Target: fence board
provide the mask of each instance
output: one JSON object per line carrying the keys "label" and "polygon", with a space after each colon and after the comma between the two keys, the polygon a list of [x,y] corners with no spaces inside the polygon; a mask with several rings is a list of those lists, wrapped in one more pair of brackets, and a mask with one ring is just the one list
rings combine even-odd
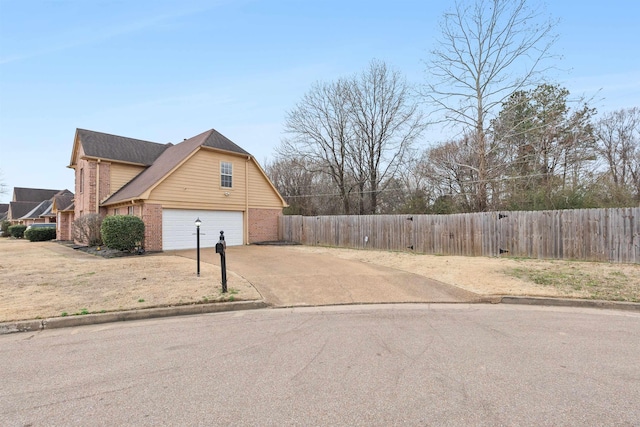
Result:
{"label": "fence board", "polygon": [[414,215],[320,216],[316,217],[284,216],[279,219],[279,237],[284,240],[294,241],[308,245],[334,246],[361,249],[373,249],[397,251],[413,251],[417,253],[474,256],[501,256],[501,249],[506,252],[502,256],[603,261],[626,263],[640,263],[640,208],[620,208],[616,209],[600,209],[520,212],[496,212],[444,215]]}

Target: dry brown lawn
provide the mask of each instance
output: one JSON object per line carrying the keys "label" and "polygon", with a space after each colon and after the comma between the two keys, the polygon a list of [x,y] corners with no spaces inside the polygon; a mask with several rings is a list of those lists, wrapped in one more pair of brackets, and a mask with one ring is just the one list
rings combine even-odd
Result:
{"label": "dry brown lawn", "polygon": [[321,253],[325,252],[338,257],[372,263],[414,273],[468,290],[483,295],[508,295],[598,299],[616,301],[640,302],[640,265],[553,260],[449,256],[437,256],[399,252],[369,251],[335,248],[313,247],[295,247],[301,250]]}
{"label": "dry brown lawn", "polygon": [[260,299],[260,295],[247,281],[228,271],[228,293],[224,297],[221,293],[219,266],[201,262],[201,278],[196,277],[196,262],[182,257],[161,255],[132,256],[116,258],[103,258],[78,251],[54,242],[34,242],[0,238],[0,322],[15,320],[41,318],[88,313],[93,313],[222,300],[251,300]]}
{"label": "dry brown lawn", "polygon": [[[262,297],[244,278],[228,271],[229,293],[223,296],[220,291],[220,271],[218,266],[202,262],[201,277],[196,277],[194,260],[169,254],[160,254],[106,259],[74,250],[55,242],[30,242],[22,240],[0,239],[0,322],[58,316],[227,300],[254,300]],[[477,258],[421,255],[405,253],[296,246],[289,249],[293,252],[300,251],[319,253],[376,264],[421,275],[483,295],[521,295],[601,299],[640,302],[640,265],[627,265],[600,263],[498,258]]]}

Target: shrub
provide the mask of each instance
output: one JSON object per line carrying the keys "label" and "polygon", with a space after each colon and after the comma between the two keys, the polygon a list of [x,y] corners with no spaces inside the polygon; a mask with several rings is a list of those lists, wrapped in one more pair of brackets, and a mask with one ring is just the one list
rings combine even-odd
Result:
{"label": "shrub", "polygon": [[104,244],[109,248],[119,250],[132,252],[141,247],[144,236],[145,227],[143,221],[139,218],[135,216],[125,215],[115,215],[104,218],[101,228],[101,232]]}
{"label": "shrub", "polygon": [[8,220],[3,220],[0,224],[0,231],[2,231],[2,236],[4,237],[8,237],[11,235],[10,234],[8,230],[11,224]]}
{"label": "shrub", "polygon": [[102,245],[101,233],[100,232],[103,219],[99,214],[88,214],[80,217],[73,221],[72,228],[73,236],[74,240],[81,242],[90,246]]}
{"label": "shrub", "polygon": [[24,232],[24,237],[32,242],[39,241],[45,241],[54,240],[56,237],[56,228],[32,228]]}
{"label": "shrub", "polygon": [[26,230],[27,226],[25,225],[14,225],[8,227],[8,231],[11,236],[15,238],[23,238],[24,234],[25,229]]}

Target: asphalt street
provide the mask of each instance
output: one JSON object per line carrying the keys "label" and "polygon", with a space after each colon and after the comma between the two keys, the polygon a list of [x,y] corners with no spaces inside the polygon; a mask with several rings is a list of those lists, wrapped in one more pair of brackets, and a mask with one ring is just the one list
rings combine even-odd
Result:
{"label": "asphalt street", "polygon": [[135,425],[494,425],[640,425],[640,314],[610,310],[468,304],[411,304],[254,310],[106,324],[0,336],[0,426]]}

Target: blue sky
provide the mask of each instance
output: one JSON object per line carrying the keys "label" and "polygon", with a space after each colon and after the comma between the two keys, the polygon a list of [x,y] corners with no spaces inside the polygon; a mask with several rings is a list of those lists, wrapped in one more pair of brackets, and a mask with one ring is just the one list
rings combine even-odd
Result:
{"label": "blue sky", "polygon": [[[9,202],[13,187],[73,189],[73,173],[68,167],[76,127],[164,143],[179,142],[213,127],[253,154],[262,163],[271,158],[282,137],[283,119],[315,81],[328,81],[362,71],[374,57],[401,71],[411,83],[425,81],[424,62],[438,32],[437,22],[453,1],[328,1],[69,0],[0,0],[0,170],[9,192],[0,197],[0,202]],[[557,29],[560,39],[554,51],[563,56],[552,79],[570,89],[572,95],[593,98],[592,105],[602,112],[640,105],[640,32],[635,28],[640,17],[640,3],[634,0],[612,0],[605,2],[562,1],[547,5],[546,12],[561,20]],[[425,147],[443,134],[439,129],[429,129],[422,143]]]}

